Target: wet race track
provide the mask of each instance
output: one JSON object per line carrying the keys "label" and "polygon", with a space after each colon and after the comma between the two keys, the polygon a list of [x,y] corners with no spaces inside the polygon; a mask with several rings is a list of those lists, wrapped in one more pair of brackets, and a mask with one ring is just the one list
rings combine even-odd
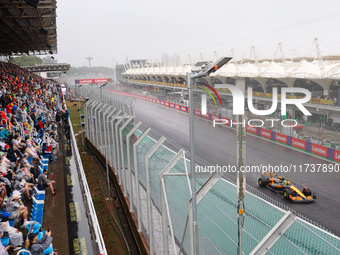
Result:
{"label": "wet race track", "polygon": [[[270,164],[272,166],[287,166],[291,171],[278,174],[291,181],[299,187],[308,187],[316,194],[317,198],[315,202],[307,204],[298,204],[287,201],[281,196],[265,188],[260,188],[256,182],[260,176],[260,172],[251,172],[247,173],[247,184],[252,186],[272,198],[288,206],[308,218],[318,223],[338,236],[340,236],[340,224],[339,217],[340,199],[337,194],[340,194],[340,173],[332,172],[312,172],[306,169],[306,164],[326,164],[327,166],[335,163],[284,146],[268,140],[250,135],[246,136],[246,161],[248,166],[261,166]],[[211,122],[195,117],[195,147],[197,156],[209,162],[213,165],[226,166],[236,166],[236,131],[232,129],[220,126],[214,127]],[[190,149],[188,128],[189,119],[187,114],[162,106],[146,102],[138,101],[136,105],[136,118],[141,121],[145,125],[158,130],[166,136],[170,138],[186,149]],[[296,171],[293,170],[296,165]]]}

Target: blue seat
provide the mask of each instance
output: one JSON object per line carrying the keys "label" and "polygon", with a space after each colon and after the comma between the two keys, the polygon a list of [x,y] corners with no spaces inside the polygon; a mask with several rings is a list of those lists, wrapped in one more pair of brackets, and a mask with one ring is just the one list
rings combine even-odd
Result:
{"label": "blue seat", "polygon": [[35,185],[35,192],[34,196],[36,200],[44,200],[45,198],[45,193],[46,187],[43,189],[38,189],[37,185],[36,187]]}
{"label": "blue seat", "polygon": [[31,217],[30,219],[31,221],[35,221],[41,224],[42,224],[43,218],[43,216],[39,217],[38,216],[34,217]]}
{"label": "blue seat", "polygon": [[8,220],[9,223],[11,227],[13,227],[15,222],[14,220]]}
{"label": "blue seat", "polygon": [[45,164],[41,163],[40,166],[40,168],[44,170],[47,169],[48,169],[48,164]]}
{"label": "blue seat", "polygon": [[36,216],[40,216],[43,215],[43,210],[36,210],[32,209],[31,214],[32,217]]}
{"label": "blue seat", "polygon": [[1,242],[4,247],[5,247],[9,244],[10,238],[1,238]]}
{"label": "blue seat", "polygon": [[32,208],[34,208],[34,210],[43,210],[44,206],[44,200],[37,200],[34,196],[32,197],[33,203]]}
{"label": "blue seat", "polygon": [[45,164],[47,163],[47,165],[49,161],[49,157],[42,155],[41,156],[41,162]]}

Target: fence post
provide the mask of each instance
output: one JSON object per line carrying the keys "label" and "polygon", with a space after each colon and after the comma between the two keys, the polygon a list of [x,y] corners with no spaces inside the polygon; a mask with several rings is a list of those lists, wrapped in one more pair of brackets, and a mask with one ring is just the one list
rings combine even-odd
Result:
{"label": "fence post", "polygon": [[130,136],[135,133],[135,132],[142,123],[142,122],[139,121],[130,131],[126,136],[127,144],[127,156],[128,170],[127,183],[129,194],[130,208],[130,212],[134,211],[133,210],[133,206],[130,204],[133,203],[132,192],[132,180],[131,165],[131,161],[130,156],[131,158],[130,151]]}
{"label": "fence post", "polygon": [[145,156],[145,161],[146,181],[146,191],[147,205],[148,225],[149,238],[150,254],[153,255],[154,253],[153,247],[154,245],[153,238],[153,234],[152,213],[151,192],[150,167],[150,159],[152,156],[159,148],[163,144],[166,139],[163,135],[159,140],[150,150]]}
{"label": "fence post", "polygon": [[103,150],[103,154],[106,156],[105,154],[106,153],[107,148],[105,148],[105,152],[104,154],[104,152],[103,148],[104,144],[105,141],[105,145],[107,143],[105,126],[106,120],[106,116],[107,112],[111,109],[110,108],[107,104],[106,106],[108,108],[104,111],[103,112],[102,116],[102,120],[104,135],[101,136],[101,143],[100,150]]}
{"label": "fence post", "polygon": [[152,128],[148,127],[135,142],[133,145],[134,166],[135,174],[135,186],[136,192],[137,210],[137,217],[138,227],[138,231],[141,231],[141,221],[140,202],[140,197],[139,180],[138,161],[137,147],[139,144],[150,131],[151,129]]}
{"label": "fence post", "polygon": [[159,176],[160,181],[161,197],[162,222],[163,244],[163,254],[168,254],[169,250],[168,239],[168,222],[169,222],[172,239],[172,242],[174,247],[174,251],[176,254],[176,247],[172,225],[171,218],[169,213],[170,211],[169,206],[167,200],[166,190],[165,177],[184,155],[184,151],[185,150],[181,149],[160,173]]}
{"label": "fence post", "polygon": [[130,122],[133,118],[134,117],[129,117],[126,122],[123,124],[119,130],[120,147],[121,155],[122,176],[122,181],[124,189],[124,196],[128,196],[127,195],[126,178],[125,171],[126,173],[125,168],[124,151],[123,140],[123,135],[122,133],[125,128]]}
{"label": "fence post", "polygon": [[116,151],[117,159],[116,157],[117,163],[117,171],[119,179],[119,184],[121,184],[121,177],[122,179],[121,172],[120,156],[119,145],[119,138],[118,127],[120,123],[124,120],[127,115],[128,114],[124,113],[123,116],[120,116],[118,121],[116,122],[115,127],[115,137],[116,147]]}
{"label": "fence post", "polygon": [[116,120],[121,113],[121,112],[119,109],[116,115],[115,115],[111,121],[111,125],[112,129],[111,131],[112,145],[112,150],[113,158],[111,158],[111,162],[113,162],[114,167],[116,175],[117,173],[117,160],[116,155],[115,138],[116,140],[114,129],[115,125],[114,124]]}
{"label": "fence post", "polygon": [[96,128],[96,127],[98,120],[96,117],[96,113],[98,106],[99,108],[101,104],[98,102],[97,102],[95,107],[91,110],[93,111],[91,115],[94,117],[92,117],[93,121],[92,134],[93,138],[92,142],[96,147],[95,141],[97,136],[95,132]]}
{"label": "fence post", "polygon": [[99,149],[99,137],[98,133],[100,129],[100,118],[99,120],[100,113],[103,109],[103,103],[100,103],[99,106],[100,106],[99,109],[96,110],[96,115],[95,113],[96,118],[97,122],[96,120],[95,131],[97,132],[95,144],[98,149]]}

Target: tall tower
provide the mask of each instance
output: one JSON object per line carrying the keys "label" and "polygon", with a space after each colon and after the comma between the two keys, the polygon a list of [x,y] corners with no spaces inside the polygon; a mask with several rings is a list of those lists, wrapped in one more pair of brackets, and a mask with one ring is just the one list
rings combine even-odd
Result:
{"label": "tall tower", "polygon": [[89,62],[89,66],[91,69],[91,59],[92,61],[93,57],[88,57],[86,58]]}

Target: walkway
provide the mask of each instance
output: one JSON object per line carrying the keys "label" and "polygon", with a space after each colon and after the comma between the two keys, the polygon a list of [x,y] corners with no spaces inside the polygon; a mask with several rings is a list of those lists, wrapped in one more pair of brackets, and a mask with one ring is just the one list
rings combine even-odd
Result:
{"label": "walkway", "polygon": [[61,131],[59,133],[59,140],[58,163],[50,163],[50,171],[49,178],[56,181],[56,188],[58,192],[58,196],[52,197],[48,189],[45,207],[43,226],[44,228],[51,227],[52,231],[53,241],[54,247],[58,250],[59,254],[67,255],[68,254],[96,255],[100,252],[96,250],[96,246],[94,240],[92,240],[88,224],[81,190],[78,178],[78,174],[73,151],[71,145],[66,144],[65,138]]}

